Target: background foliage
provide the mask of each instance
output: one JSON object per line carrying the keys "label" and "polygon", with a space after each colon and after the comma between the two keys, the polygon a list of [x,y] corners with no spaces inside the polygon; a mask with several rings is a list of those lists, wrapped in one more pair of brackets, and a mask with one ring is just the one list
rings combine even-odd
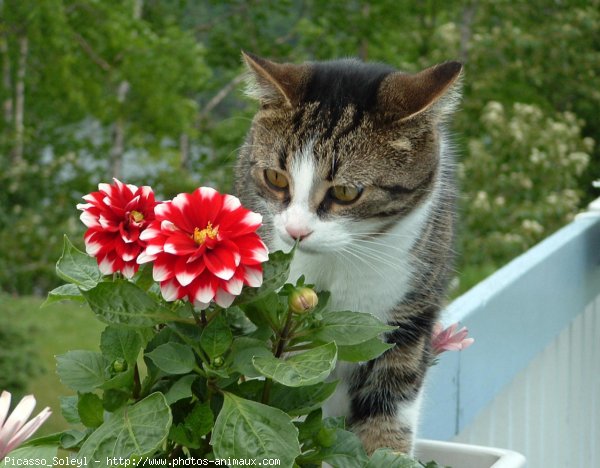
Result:
{"label": "background foliage", "polygon": [[116,175],[130,182],[150,184],[166,197],[203,183],[229,189],[232,165],[256,105],[242,98],[240,48],[278,60],[300,61],[348,56],[387,62],[411,72],[441,61],[457,58],[465,63],[464,102],[455,124],[462,188],[463,232],[459,247],[458,275],[463,273],[462,290],[568,221],[582,203],[598,160],[597,136],[600,126],[600,10],[598,1],[536,1],[398,2],[394,0],[334,2],[310,0],[265,1],[103,0],[5,0],[1,2],[0,40],[1,44],[3,117],[0,121],[0,288],[11,293],[42,293],[54,285],[53,264],[59,253],[62,231],[76,237],[83,229],[75,219],[73,205],[98,182]]}
{"label": "background foliage", "polygon": [[84,231],[76,216],[74,205],[99,182],[117,176],[131,183],[152,185],[162,199],[202,184],[229,191],[233,164],[256,105],[242,96],[241,48],[279,61],[300,61],[351,56],[388,63],[410,72],[446,60],[457,59],[465,63],[463,104],[453,127],[461,188],[461,230],[457,268],[458,291],[462,291],[564,224],[594,195],[589,184],[599,173],[600,105],[600,2],[596,0],[510,2],[506,0],[424,1],[215,0],[0,0],[0,102],[0,290],[13,294],[43,294],[57,283],[53,266],[60,253],[63,232],[78,240]]}

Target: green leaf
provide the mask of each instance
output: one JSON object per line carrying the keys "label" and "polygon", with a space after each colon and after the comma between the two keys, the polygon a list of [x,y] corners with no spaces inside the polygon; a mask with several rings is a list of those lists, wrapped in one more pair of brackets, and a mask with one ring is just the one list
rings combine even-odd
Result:
{"label": "green leaf", "polygon": [[289,468],[293,466],[295,458],[301,453],[297,437],[298,431],[287,414],[277,409],[224,392],[224,403],[215,423],[211,440],[214,452],[216,458],[234,458],[255,459],[274,458],[279,459],[282,467]]}
{"label": "green leaf", "polygon": [[131,392],[118,389],[111,388],[104,391],[102,401],[104,409],[110,412],[114,412],[123,406],[128,402]]}
{"label": "green leaf", "polygon": [[308,414],[304,421],[295,422],[299,429],[299,441],[305,441],[313,437],[320,429],[323,425],[322,414],[321,408],[315,410]]}
{"label": "green leaf", "polygon": [[54,458],[57,456],[58,446],[56,445],[33,445],[31,446],[23,446],[12,451],[5,457],[0,460],[0,468],[8,468],[15,465],[12,463],[6,463],[9,461],[14,461],[21,462],[25,460],[32,460],[36,465],[52,467]]}
{"label": "green leaf", "polygon": [[91,392],[96,388],[100,387],[108,378],[106,371],[107,362],[101,354],[97,352],[82,350],[75,350],[56,356],[57,364],[57,373],[62,383],[74,390],[84,393]]}
{"label": "green leaf", "polygon": [[377,337],[365,342],[354,345],[342,346],[338,346],[338,358],[340,361],[359,362],[366,362],[379,356],[389,349],[393,348],[396,345],[383,342]]}
{"label": "green leaf", "polygon": [[282,251],[277,251],[270,254],[268,262],[262,264],[263,270],[263,282],[261,286],[257,288],[252,288],[246,287],[236,299],[234,305],[238,305],[252,302],[282,287],[285,283],[289,275],[290,265],[294,255],[294,248],[290,252],[286,253]]}
{"label": "green leaf", "polygon": [[82,290],[88,290],[93,288],[101,281],[103,276],[97,265],[96,259],[77,249],[69,240],[66,235],[64,238],[63,252],[56,265],[56,271],[58,276],[62,279],[77,286]]}
{"label": "green leaf", "polygon": [[73,424],[77,424],[81,422],[77,408],[79,397],[76,395],[72,396],[60,396],[60,404],[61,412],[65,420],[69,423]]}
{"label": "green leaf", "polygon": [[202,348],[207,354],[211,360],[225,353],[229,348],[233,340],[233,336],[229,327],[221,315],[216,315],[209,323],[204,330],[200,339],[200,344]]}
{"label": "green leaf", "polygon": [[[391,468],[423,468],[423,465],[417,461],[403,454],[395,453],[390,449],[386,448],[384,449],[379,449],[374,452],[365,468],[378,468],[382,467]],[[430,467],[431,468],[437,467],[439,465],[435,464]]]}
{"label": "green leaf", "polygon": [[256,356],[252,361],[255,368],[264,376],[271,378],[275,381],[287,386],[294,387],[311,385],[322,381],[328,376],[335,366],[337,351],[335,343],[329,343],[324,345],[314,348],[302,353],[296,354],[287,359],[278,359],[273,356]]}
{"label": "green leaf", "polygon": [[232,347],[231,357],[233,361],[231,367],[234,370],[248,377],[258,377],[262,375],[255,368],[252,361],[255,356],[269,357],[272,356],[272,352],[264,341],[252,338],[244,337],[239,337],[234,340]]}
{"label": "green leaf", "polygon": [[206,435],[212,430],[214,423],[214,416],[208,402],[198,402],[194,407],[188,416],[184,419],[184,424],[188,431],[193,432],[197,437]]}
{"label": "green leaf", "polygon": [[162,444],[168,435],[172,420],[170,409],[162,393],[157,392],[150,395],[132,406],[125,407],[116,412],[91,434],[82,446],[77,456],[78,460],[99,461],[93,465],[97,468],[110,467],[108,460],[114,457],[122,457],[127,459],[133,456],[141,456],[153,454]]}
{"label": "green leaf", "polygon": [[187,415],[182,423],[172,426],[169,434],[169,438],[176,443],[186,447],[194,449],[201,448],[204,443],[202,436],[206,435],[213,429],[214,417],[208,402],[198,403],[194,407],[191,412]]}
{"label": "green leaf", "polygon": [[313,385],[290,388],[290,387],[274,383],[270,393],[269,404],[284,411],[291,416],[297,416],[307,414],[316,409],[322,406],[323,401],[333,394],[338,382],[323,382]]}
{"label": "green leaf", "polygon": [[316,329],[312,337],[313,339],[324,342],[329,342],[334,341],[339,345],[343,346],[361,343],[376,337],[382,332],[394,330],[396,327],[389,326],[384,324],[371,314],[365,313],[346,311],[338,311],[336,312],[324,312],[320,327]]}
{"label": "green leaf", "polygon": [[196,365],[195,357],[193,351],[187,346],[179,343],[169,342],[156,347],[152,352],[146,354],[159,369],[170,374],[185,374],[193,370]]}
{"label": "green leaf", "polygon": [[[337,428],[334,433],[333,442],[330,447],[323,447],[319,454],[319,458],[333,466],[338,466],[346,468],[363,468],[369,460],[360,440],[354,433],[346,430]],[[388,466],[386,465],[376,465],[379,467]]]}
{"label": "green leaf", "polygon": [[101,321],[110,324],[119,324],[142,328],[179,319],[173,314],[136,285],[125,280],[117,280],[113,282],[103,282],[88,291],[84,291],[83,294],[92,310]]}
{"label": "green leaf", "polygon": [[102,333],[101,338],[100,349],[107,360],[111,362],[119,358],[123,358],[131,367],[135,364],[137,357],[142,346],[142,339],[140,335],[136,330],[126,327],[114,325],[108,325]]}
{"label": "green leaf", "polygon": [[80,290],[75,284],[66,284],[58,287],[49,292],[47,298],[44,303],[40,307],[42,308],[52,304],[58,302],[66,300],[70,300],[83,303],[85,302]]}
{"label": "green leaf", "polygon": [[141,288],[146,291],[150,290],[150,287],[156,284],[153,278],[153,267],[151,263],[147,263],[140,266],[138,271],[133,278],[133,282]]}
{"label": "green leaf", "polygon": [[60,443],[60,447],[66,449],[73,448],[79,446],[88,434],[89,433],[85,431],[81,431],[73,429],[74,430],[67,430],[61,434]]}
{"label": "green leaf", "polygon": [[99,396],[93,393],[84,393],[79,396],[77,408],[81,421],[85,426],[93,428],[100,426],[103,422],[103,410],[102,401]]}
{"label": "green leaf", "polygon": [[177,380],[170,388],[165,395],[167,401],[169,405],[171,405],[179,400],[192,397],[192,385],[198,376],[193,374],[191,375],[186,375]]}

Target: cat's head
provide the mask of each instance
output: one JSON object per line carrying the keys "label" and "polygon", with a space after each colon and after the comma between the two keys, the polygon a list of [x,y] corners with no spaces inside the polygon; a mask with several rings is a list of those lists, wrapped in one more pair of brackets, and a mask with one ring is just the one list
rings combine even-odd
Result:
{"label": "cat's head", "polygon": [[299,250],[318,253],[345,249],[357,238],[373,236],[388,229],[407,218],[428,200],[440,180],[440,123],[451,110],[456,99],[456,83],[462,67],[458,62],[448,62],[414,74],[402,73],[382,64],[367,64],[351,59],[301,64],[279,64],[248,54],[243,55],[251,76],[247,93],[260,101],[260,108],[253,121],[246,143],[241,152],[236,177],[237,190],[244,202],[264,215],[267,226],[267,241],[279,247],[290,246],[299,238]]}

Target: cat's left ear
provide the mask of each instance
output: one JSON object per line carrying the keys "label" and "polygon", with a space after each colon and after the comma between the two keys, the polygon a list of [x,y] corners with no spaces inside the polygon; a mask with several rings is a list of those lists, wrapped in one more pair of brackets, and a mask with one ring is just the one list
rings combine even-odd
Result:
{"label": "cat's left ear", "polygon": [[299,101],[303,92],[308,73],[306,65],[298,65],[286,63],[281,64],[273,62],[246,52],[242,51],[242,56],[250,73],[246,92],[249,96],[259,100],[264,105],[278,105],[290,107],[294,107]]}
{"label": "cat's left ear", "polygon": [[398,114],[400,120],[407,120],[431,108],[436,104],[440,102],[440,113],[444,114],[452,110],[454,104],[458,99],[458,84],[462,69],[462,64],[458,62],[447,62],[427,69],[415,74],[396,72],[387,76],[382,83],[378,94],[379,106],[384,110]]}

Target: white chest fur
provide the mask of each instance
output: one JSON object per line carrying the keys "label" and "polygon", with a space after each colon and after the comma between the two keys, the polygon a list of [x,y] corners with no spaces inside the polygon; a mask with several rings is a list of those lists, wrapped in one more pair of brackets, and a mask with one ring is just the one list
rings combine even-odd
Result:
{"label": "white chest fur", "polygon": [[[311,235],[302,241],[292,263],[289,280],[293,283],[303,274],[307,283],[314,284],[317,290],[326,290],[331,292],[330,310],[347,310],[370,313],[384,322],[388,322],[390,310],[399,303],[410,289],[412,277],[419,259],[412,257],[411,251],[427,219],[434,196],[430,195],[428,199],[383,234],[373,235],[378,229],[366,221],[350,223],[320,220],[316,214],[308,209],[312,186],[315,182],[315,171],[313,159],[310,155],[312,145],[308,145],[293,163],[291,170],[293,184],[296,189],[289,208],[273,217],[275,233],[272,249],[288,251],[292,241],[286,231],[286,226],[300,224],[311,230]],[[356,365],[343,362],[337,365],[330,378],[340,380],[335,393],[326,403],[323,409],[326,416],[340,416],[349,414],[348,386],[346,377]]]}

